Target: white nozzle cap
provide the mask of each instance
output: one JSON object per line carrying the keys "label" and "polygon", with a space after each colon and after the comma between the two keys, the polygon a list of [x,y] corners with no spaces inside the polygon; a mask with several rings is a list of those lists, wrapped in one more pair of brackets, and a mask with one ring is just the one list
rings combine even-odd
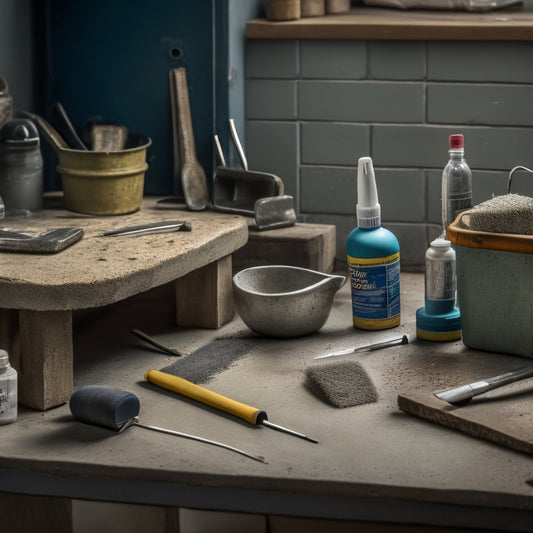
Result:
{"label": "white nozzle cap", "polygon": [[372,159],[369,157],[361,157],[358,161],[357,188],[358,202],[356,208],[358,226],[365,228],[379,227],[381,224],[381,210],[378,198]]}

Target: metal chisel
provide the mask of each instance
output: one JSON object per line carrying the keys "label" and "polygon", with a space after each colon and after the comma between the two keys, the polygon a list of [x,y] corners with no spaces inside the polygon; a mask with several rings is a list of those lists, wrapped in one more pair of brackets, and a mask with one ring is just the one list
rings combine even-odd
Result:
{"label": "metal chisel", "polygon": [[313,359],[322,359],[326,358],[352,354],[354,353],[378,350],[381,349],[393,346],[401,345],[409,343],[409,339],[407,335],[403,335],[403,336],[386,341],[353,348],[349,348],[319,356],[318,356]]}
{"label": "metal chisel", "polygon": [[303,434],[268,421],[266,412],[262,410],[231,399],[188,381],[182,378],[156,370],[151,370],[144,375],[145,380],[165,389],[173,391],[210,406],[221,410],[236,416],[254,425],[264,425],[271,428],[300,438],[315,443],[319,442]]}
{"label": "metal chisel", "polygon": [[126,227],[120,229],[107,232],[102,234],[102,236],[111,236],[134,235],[143,235],[159,233],[165,233],[179,231],[191,231],[191,225],[186,221],[167,221],[163,222],[158,222]]}

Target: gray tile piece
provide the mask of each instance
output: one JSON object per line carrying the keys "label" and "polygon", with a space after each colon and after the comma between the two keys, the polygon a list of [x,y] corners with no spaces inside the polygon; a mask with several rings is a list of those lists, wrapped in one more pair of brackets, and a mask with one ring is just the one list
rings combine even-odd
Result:
{"label": "gray tile piece", "polygon": [[[425,254],[428,246],[426,226],[419,224],[383,224],[384,227],[392,232],[398,240],[400,245],[400,259],[401,269],[405,271],[420,271],[423,267],[425,263]],[[424,304],[421,301],[421,306]]]}
{"label": "gray tile piece", "polygon": [[291,120],[296,118],[296,111],[297,107],[296,96],[296,82],[288,80],[266,80],[252,79],[246,81],[246,104],[245,102],[246,115],[248,119],[283,120]]}
{"label": "gray tile piece", "polygon": [[462,133],[465,137],[465,157],[471,169],[486,170],[508,170],[518,164],[530,167],[533,163],[533,128],[499,128],[467,126],[405,125],[375,125],[372,129],[372,155],[376,166],[420,167],[424,168],[443,169],[448,160],[448,136],[455,133]]}
{"label": "gray tile piece", "polygon": [[376,184],[379,202],[381,206],[381,214],[383,223],[390,222],[424,222],[426,213],[426,192],[424,172],[420,169],[385,169],[375,168],[375,172]]}
{"label": "gray tile piece", "polygon": [[426,172],[427,187],[426,206],[426,212],[427,222],[435,224],[442,228],[442,169],[438,170],[431,170]]}
{"label": "gray tile piece", "polygon": [[356,195],[356,170],[352,168],[317,166],[302,166],[300,173],[300,193],[301,199],[300,208],[302,213],[347,214],[355,213]]}
{"label": "gray tile piece", "polygon": [[373,79],[392,80],[423,80],[426,76],[426,43],[423,41],[369,41],[368,45],[369,65],[369,78]]}
{"label": "gray tile piece", "polygon": [[298,127],[297,123],[283,122],[273,122],[253,121],[249,120],[246,124],[246,136],[247,156],[250,169],[272,173],[280,177],[284,183],[285,193],[293,196],[297,195],[298,187],[298,164],[299,150]]}
{"label": "gray tile piece", "polygon": [[462,82],[475,81],[482,82],[533,83],[533,42],[500,42],[474,41],[470,42],[440,41],[428,41],[428,80],[446,80]]}
{"label": "gray tile piece", "polygon": [[428,122],[444,124],[473,124],[511,126],[531,126],[533,122],[533,106],[525,106],[524,102],[533,102],[533,86],[529,85],[489,84],[447,84],[430,83],[427,88],[427,98]]}
{"label": "gray tile piece", "polygon": [[367,76],[367,67],[366,50],[367,46],[366,41],[350,40],[301,40],[300,45],[300,64],[301,76],[305,78],[328,79],[361,79]]}
{"label": "gray tile piece", "polygon": [[408,123],[421,122],[424,118],[424,108],[423,87],[422,83],[392,83],[360,81],[298,81],[299,119],[312,120],[379,122],[404,122]]}
{"label": "gray tile piece", "polygon": [[463,132],[455,129],[422,125],[375,125],[372,129],[372,154],[375,166],[434,168],[443,168],[448,160],[448,138],[450,134]]}
{"label": "gray tile piece", "polygon": [[298,76],[298,41],[292,40],[259,40],[251,39],[246,42],[246,78],[286,78],[293,79]]}
{"label": "gray tile piece", "polygon": [[369,154],[370,126],[359,124],[351,124],[331,122],[303,122],[301,126],[301,163],[306,164],[333,165],[357,165],[358,158]]}

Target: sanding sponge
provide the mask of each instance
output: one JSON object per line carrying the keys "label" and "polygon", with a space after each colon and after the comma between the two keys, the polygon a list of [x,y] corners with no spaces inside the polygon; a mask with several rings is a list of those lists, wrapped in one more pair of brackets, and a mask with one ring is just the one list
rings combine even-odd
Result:
{"label": "sanding sponge", "polygon": [[138,415],[140,410],[140,403],[138,398],[135,394],[117,389],[101,386],[91,385],[82,387],[73,392],[69,401],[69,405],[72,415],[78,420],[85,423],[96,425],[119,431],[125,423]]}
{"label": "sanding sponge", "polygon": [[477,231],[525,235],[529,235],[533,234],[533,198],[516,194],[505,194],[507,195],[498,196],[477,205],[462,214],[461,223],[466,229]]}
{"label": "sanding sponge", "polygon": [[376,402],[377,400],[377,392],[370,378],[364,368],[359,363],[351,361],[345,361],[336,363],[310,367],[306,369],[307,382],[306,385],[311,391],[334,406],[342,408]]}

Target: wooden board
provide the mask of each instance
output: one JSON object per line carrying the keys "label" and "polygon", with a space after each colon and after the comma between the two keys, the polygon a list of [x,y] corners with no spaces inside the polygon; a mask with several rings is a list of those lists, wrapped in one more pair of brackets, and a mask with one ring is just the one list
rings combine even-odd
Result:
{"label": "wooden board", "polygon": [[436,10],[408,10],[365,7],[353,8],[347,13],[317,17],[305,17],[291,21],[269,21],[265,19],[255,19],[247,22],[246,35],[248,39],[371,39],[397,40],[490,40],[529,41],[533,39],[533,11],[530,7],[518,10],[498,10],[487,12],[475,12]]}
{"label": "wooden board", "polygon": [[[423,390],[409,392],[398,396],[398,406],[403,411],[430,421],[528,454],[533,455],[533,379],[527,379],[486,393],[475,398],[465,406],[459,407],[451,405],[436,398],[431,391]],[[462,385],[469,382],[461,382],[456,385]]]}

